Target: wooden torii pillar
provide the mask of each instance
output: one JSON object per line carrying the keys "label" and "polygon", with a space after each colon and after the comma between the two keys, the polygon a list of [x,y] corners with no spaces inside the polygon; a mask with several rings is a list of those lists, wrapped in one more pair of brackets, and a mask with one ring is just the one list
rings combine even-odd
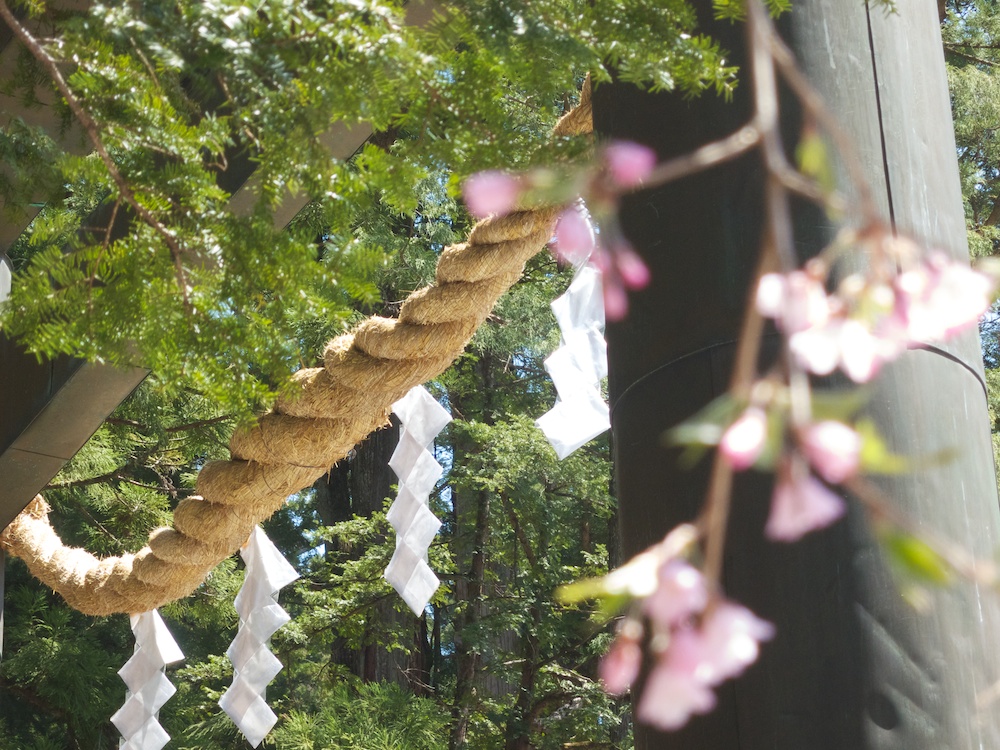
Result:
{"label": "wooden torii pillar", "polygon": [[[728,594],[778,626],[777,639],[763,647],[760,661],[740,679],[719,689],[720,707],[671,735],[636,727],[636,747],[645,750],[961,750],[1000,747],[1000,704],[976,705],[1000,679],[1000,594],[964,582],[935,592],[929,612],[918,615],[902,599],[863,513],[854,506],[847,520],[792,545],[767,543],[761,536],[770,494],[770,478],[750,472],[737,478],[723,581]],[[756,155],[635,197],[623,207],[623,227],[653,270],[653,285],[634,297],[629,319],[608,329],[615,473],[624,550],[629,556],[658,540],[668,529],[695,516],[703,500],[707,470],[682,471],[660,442],[661,434],[725,390],[733,346],[760,242],[762,175]],[[782,22],[804,68],[859,147],[883,216],[958,258],[968,255],[937,12],[931,0],[899,3],[897,15],[843,0],[800,0]],[[953,540],[978,557],[993,559],[1000,548],[1000,521],[978,338],[971,333],[938,349],[911,351],[884,371],[868,406],[893,451],[918,456],[954,448],[956,460],[879,483],[897,506],[921,527]],[[630,139],[656,146],[661,159],[677,156],[735,130],[750,117],[749,84],[743,82],[732,105],[707,94],[692,102],[675,95],[646,95],[619,83],[596,88],[594,103],[595,127],[604,136]],[[802,257],[818,251],[832,229],[815,211],[799,210],[795,235]],[[705,24],[742,67],[746,58],[740,25],[711,23],[711,1],[696,0]]]}

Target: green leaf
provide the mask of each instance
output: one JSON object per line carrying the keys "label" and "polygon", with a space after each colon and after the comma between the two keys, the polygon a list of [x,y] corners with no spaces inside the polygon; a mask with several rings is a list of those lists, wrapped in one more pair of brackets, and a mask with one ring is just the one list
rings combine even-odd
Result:
{"label": "green leaf", "polygon": [[765,443],[760,455],[752,466],[756,469],[767,471],[773,470],[784,450],[787,419],[787,411],[775,408],[771,408],[766,411],[767,419],[767,429]]}
{"label": "green leaf", "polygon": [[854,425],[862,440],[860,463],[862,471],[866,473],[893,475],[926,469],[947,464],[955,459],[957,452],[953,449],[945,449],[916,456],[906,456],[894,453],[888,447],[879,433],[873,419],[861,419]]}
{"label": "green leaf", "polygon": [[904,576],[923,582],[938,585],[948,584],[952,577],[950,566],[928,543],[914,536],[904,534],[896,530],[882,532],[881,540],[893,563]]}
{"label": "green leaf", "polygon": [[725,429],[738,415],[743,406],[726,393],[718,397],[688,419],[663,433],[661,441],[666,446],[687,445],[713,446],[717,445]]}
{"label": "green leaf", "polygon": [[901,474],[912,470],[912,461],[907,457],[892,453],[879,433],[875,424],[871,419],[861,419],[855,425],[855,429],[861,437],[862,441],[860,464],[862,471],[866,473],[885,474]]}
{"label": "green leaf", "polygon": [[850,421],[867,403],[870,397],[870,389],[863,386],[845,390],[814,390],[811,395],[811,407],[814,421],[834,420],[844,422]]}
{"label": "green leaf", "polygon": [[819,131],[812,127],[807,126],[804,130],[800,141],[796,149],[796,157],[800,171],[817,182],[824,193],[829,194],[835,190],[836,186],[835,178],[825,143]]}
{"label": "green leaf", "polygon": [[575,604],[611,596],[608,590],[605,577],[584,579],[559,586],[555,592],[555,599],[564,604]]}

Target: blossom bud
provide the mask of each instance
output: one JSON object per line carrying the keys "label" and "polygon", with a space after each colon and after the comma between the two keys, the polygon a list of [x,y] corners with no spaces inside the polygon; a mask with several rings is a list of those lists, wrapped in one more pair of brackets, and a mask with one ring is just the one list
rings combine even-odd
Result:
{"label": "blossom bud", "polygon": [[595,235],[593,226],[583,211],[576,207],[571,207],[562,212],[557,223],[553,248],[557,257],[574,265],[582,262],[593,252],[595,245]]}
{"label": "blossom bud", "polygon": [[855,430],[840,422],[829,420],[807,426],[801,436],[801,444],[803,452],[815,471],[825,480],[832,483],[840,483],[853,476],[858,471],[862,443],[861,438]]}
{"label": "blossom bud", "polygon": [[644,288],[650,282],[650,272],[641,257],[630,247],[626,244],[619,244],[615,249],[614,258],[619,273],[626,287],[635,290]]}
{"label": "blossom bud", "polygon": [[667,628],[680,624],[691,615],[703,610],[708,602],[708,593],[702,573],[682,560],[669,560],[660,567],[657,588],[644,602],[645,613],[655,622]]}
{"label": "blossom bud", "polygon": [[466,205],[470,213],[477,218],[484,218],[489,215],[502,216],[513,211],[522,191],[522,186],[519,178],[504,172],[492,170],[476,173],[466,180],[463,187],[463,193]]}
{"label": "blossom bud", "polygon": [[635,640],[619,636],[613,643],[608,652],[600,662],[599,675],[606,692],[613,695],[621,695],[631,687],[638,675],[641,667],[642,657],[641,648]]}
{"label": "blossom bud", "polygon": [[765,529],[766,536],[772,540],[791,542],[799,539],[808,532],[828,526],[843,515],[846,510],[846,505],[843,499],[834,493],[817,479],[807,473],[801,477],[784,476],[779,480],[773,495],[770,514]]}
{"label": "blossom bud", "polygon": [[605,148],[604,155],[608,170],[612,180],[618,188],[632,188],[644,181],[652,171],[656,163],[656,153],[649,147],[632,142],[625,141],[613,142]]}
{"label": "blossom bud", "polygon": [[749,468],[757,461],[766,443],[767,431],[767,415],[761,408],[752,406],[746,409],[741,416],[730,425],[723,434],[719,444],[719,449],[723,456],[733,469],[739,471]]}

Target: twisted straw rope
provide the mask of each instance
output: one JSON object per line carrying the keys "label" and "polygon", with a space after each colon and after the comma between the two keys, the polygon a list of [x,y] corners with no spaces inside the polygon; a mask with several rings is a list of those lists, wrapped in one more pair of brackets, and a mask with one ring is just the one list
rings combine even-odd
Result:
{"label": "twisted straw rope", "polygon": [[[232,554],[244,543],[255,526],[278,510],[289,495],[312,484],[368,434],[387,423],[392,404],[416,385],[438,376],[456,359],[501,295],[520,278],[525,263],[548,243],[559,208],[546,207],[483,220],[472,229],[467,242],[446,248],[439,258],[435,283],[408,296],[397,319],[371,317],[352,332],[331,340],[326,346],[323,367],[297,371],[292,380],[299,388],[294,397],[282,399],[250,429],[237,431],[230,441],[231,460],[206,464],[196,482],[197,495],[180,501],[174,512],[174,528],[159,527],[150,534],[148,544],[139,553],[100,559],[82,549],[65,546],[48,521],[49,507],[39,495],[0,535],[0,545],[25,561],[33,575],[55,590],[74,608],[88,615],[146,612],[192,593],[218,563]],[[584,85],[579,106],[560,119],[554,130],[554,136],[581,135],[592,131],[589,81]]]}

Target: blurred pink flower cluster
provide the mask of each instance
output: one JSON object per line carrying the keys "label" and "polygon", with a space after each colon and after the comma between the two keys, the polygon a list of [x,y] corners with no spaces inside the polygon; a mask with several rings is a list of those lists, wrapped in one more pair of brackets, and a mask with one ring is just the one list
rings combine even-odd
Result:
{"label": "blurred pink flower cluster", "polygon": [[[860,466],[862,437],[850,426],[836,420],[824,420],[809,424],[795,432],[793,451],[780,465],[765,533],[769,538],[779,541],[796,541],[808,532],[827,526],[842,516],[846,509],[845,501],[810,473],[810,469],[827,482],[835,484],[846,481],[856,474]],[[733,469],[739,471],[751,467],[764,452],[768,437],[768,415],[762,406],[751,405],[724,431],[719,444],[720,453]]]}
{"label": "blurred pink flower cluster", "polygon": [[617,223],[618,202],[623,193],[640,186],[651,175],[656,163],[656,153],[647,147],[632,142],[613,142],[602,148],[597,166],[575,173],[567,179],[561,179],[544,170],[516,175],[499,171],[488,171],[475,174],[464,183],[463,194],[468,210],[474,217],[502,216],[512,212],[529,196],[537,201],[563,202],[568,184],[574,197],[582,196],[597,219],[601,231],[596,231],[588,211],[580,200],[574,200],[559,216],[552,245],[553,252],[561,260],[578,265],[590,258],[602,273],[606,317],[611,321],[624,318],[628,308],[627,290],[639,290],[649,283],[648,268],[623,235]]}
{"label": "blurred pink flower cluster", "polygon": [[[642,611],[653,632],[650,641],[655,653],[655,659],[643,687],[636,715],[643,722],[663,730],[673,730],[682,726],[694,715],[710,712],[716,704],[714,688],[726,680],[738,676],[757,659],[760,642],[774,637],[774,627],[745,608],[728,600],[711,601],[702,573],[683,560],[671,557],[658,568],[656,588],[642,601]],[[635,683],[641,670],[643,627],[636,619],[627,619],[600,668],[601,678],[608,692],[621,695]]]}
{"label": "blurred pink flower cluster", "polygon": [[[893,238],[882,243],[883,253],[893,266],[890,273],[851,274],[840,283],[835,293],[828,295],[824,284],[825,268],[821,262],[787,274],[764,274],[757,289],[756,306],[761,315],[774,319],[779,329],[788,337],[789,349],[801,368],[818,375],[827,375],[839,368],[856,383],[871,381],[882,365],[897,358],[907,347],[936,342],[975,325],[990,305],[994,279],[938,252],[915,260],[920,249],[908,240]],[[906,270],[894,273],[897,262]]]}

